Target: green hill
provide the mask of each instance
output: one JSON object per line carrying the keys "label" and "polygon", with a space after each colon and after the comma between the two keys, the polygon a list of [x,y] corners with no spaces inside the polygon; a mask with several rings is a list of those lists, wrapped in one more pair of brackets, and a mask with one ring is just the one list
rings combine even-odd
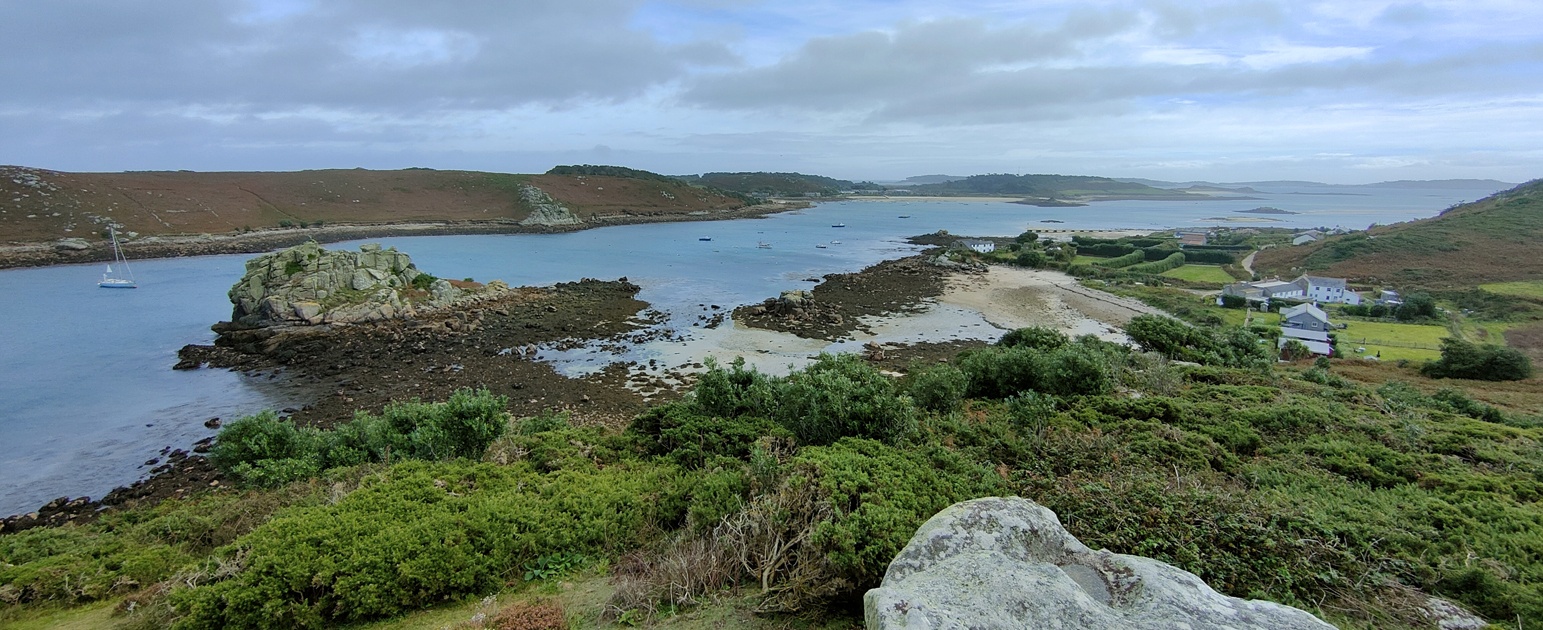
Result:
{"label": "green hill", "polygon": [[1462,290],[1486,283],[1543,280],[1543,256],[1539,256],[1539,238],[1543,236],[1543,180],[1536,180],[1471,203],[1456,205],[1433,218],[1373,228],[1369,231],[1327,238],[1314,244],[1261,251],[1254,266],[1263,273],[1285,275],[1306,272],[1367,282],[1436,290]]}
{"label": "green hill", "polygon": [[793,172],[788,173],[770,172],[711,172],[696,176],[684,176],[679,178],[687,182],[721,190],[745,194],[771,196],[801,196],[809,194],[831,195],[857,187],[854,182],[827,177]]}

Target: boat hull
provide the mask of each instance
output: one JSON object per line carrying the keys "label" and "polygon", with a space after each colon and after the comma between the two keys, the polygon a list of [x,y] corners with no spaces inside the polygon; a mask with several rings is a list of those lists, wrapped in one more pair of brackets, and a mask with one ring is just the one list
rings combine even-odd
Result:
{"label": "boat hull", "polygon": [[100,281],[98,286],[101,288],[124,289],[132,289],[137,288],[137,284],[133,282],[124,280],[108,280],[104,281]]}

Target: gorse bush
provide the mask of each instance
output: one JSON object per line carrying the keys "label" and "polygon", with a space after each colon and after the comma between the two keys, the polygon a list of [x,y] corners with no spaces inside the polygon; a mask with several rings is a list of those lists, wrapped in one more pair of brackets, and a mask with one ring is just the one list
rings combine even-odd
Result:
{"label": "gorse bush", "polygon": [[917,410],[911,398],[900,391],[893,381],[855,355],[822,355],[813,364],[788,376],[779,389],[778,403],[774,416],[778,422],[792,431],[801,444],[813,445],[830,444],[844,437],[864,437],[894,443],[915,429]]}
{"label": "gorse bush", "polygon": [[480,458],[489,444],[507,429],[506,398],[493,396],[487,391],[460,390],[441,403],[406,402],[388,404],[378,416],[359,411],[353,420],[330,430],[298,427],[268,411],[237,420],[222,428],[209,459],[218,468],[252,486],[273,487],[313,476],[323,469],[400,459],[423,459]]}
{"label": "gorse bush", "polygon": [[958,407],[963,400],[969,386],[969,377],[954,365],[942,364],[924,368],[913,367],[906,380],[906,390],[919,407],[924,409],[940,412],[948,412]]}

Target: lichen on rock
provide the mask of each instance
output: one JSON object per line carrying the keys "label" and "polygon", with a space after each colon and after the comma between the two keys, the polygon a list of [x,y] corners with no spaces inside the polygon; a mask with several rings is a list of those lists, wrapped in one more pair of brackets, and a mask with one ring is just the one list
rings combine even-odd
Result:
{"label": "lichen on rock", "polygon": [[425,290],[414,289],[433,277],[424,278],[407,254],[375,244],[362,245],[357,251],[328,251],[313,241],[257,257],[246,262],[246,273],[228,292],[234,306],[232,322],[247,326],[263,326],[369,322],[413,316],[417,307],[441,307],[451,305],[463,296],[463,291],[442,280],[433,280]]}
{"label": "lichen on rock", "polygon": [[530,215],[519,223],[520,225],[531,226],[558,226],[579,225],[583,223],[581,219],[545,192],[534,186],[528,184],[521,187],[521,198],[530,209]]}
{"label": "lichen on rock", "polygon": [[955,504],[927,520],[890,565],[880,587],[869,591],[864,598],[866,623],[869,629],[1040,628],[1095,628],[1124,629],[1209,628],[1244,630],[1326,630],[1334,628],[1305,611],[1276,603],[1230,597],[1218,593],[1193,574],[1150,558],[1091,550],[1066,531],[1052,511],[1024,498],[980,498]]}

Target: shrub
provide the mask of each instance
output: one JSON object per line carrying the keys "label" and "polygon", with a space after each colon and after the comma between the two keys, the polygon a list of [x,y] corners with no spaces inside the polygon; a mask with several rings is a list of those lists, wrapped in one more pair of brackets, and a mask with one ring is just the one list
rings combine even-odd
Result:
{"label": "shrub", "polygon": [[185,615],[181,628],[268,627],[318,628],[395,615],[448,599],[490,591],[523,574],[522,566],[556,554],[591,554],[640,546],[647,531],[682,519],[682,480],[667,467],[616,467],[584,473],[571,471],[540,475],[523,466],[508,467],[462,461],[454,463],[406,462],[375,478],[334,504],[293,509],[272,519],[222,552],[243,568],[229,579],[174,593],[171,601]]}
{"label": "shrub", "polygon": [[1112,269],[1129,267],[1145,261],[1147,255],[1143,252],[1138,250],[1113,258],[1096,261],[1090,264],[1095,267],[1107,268]]}
{"label": "shrub", "polygon": [[939,412],[953,411],[962,401],[969,385],[969,377],[954,365],[942,364],[922,369],[913,369],[907,379],[906,390],[919,407]]}
{"label": "shrub", "polygon": [[1004,347],[999,346],[980,349],[961,354],[958,361],[960,368],[969,378],[969,394],[975,397],[1004,398],[1026,391],[1035,391],[1063,396],[1105,393],[1114,385],[1114,369],[1108,354],[1090,343],[1080,340],[1044,352],[1025,345]]}
{"label": "shrub", "polygon": [[1041,350],[1050,350],[1061,347],[1069,343],[1069,339],[1062,333],[1056,330],[1042,327],[1028,327],[1014,330],[1003,335],[996,345],[1004,347],[1024,347]]}
{"label": "shrub", "polygon": [[1160,260],[1156,261],[1133,265],[1125,268],[1124,271],[1135,274],[1149,274],[1156,275],[1183,266],[1186,262],[1185,254],[1179,252],[1175,252]]}
{"label": "shrub", "polygon": [[1244,296],[1230,295],[1222,295],[1220,298],[1220,304],[1223,308],[1236,309],[1244,309],[1247,305],[1247,300]]}
{"label": "shrub", "polygon": [[673,403],[653,408],[638,416],[627,431],[640,437],[645,453],[666,458],[680,466],[690,469],[702,468],[717,458],[724,457],[743,460],[748,457],[752,445],[762,436],[786,432],[772,420],[758,416],[709,416],[700,413],[689,404]]}
{"label": "shrub", "polygon": [[1428,362],[1421,367],[1421,373],[1432,378],[1458,378],[1495,381],[1520,380],[1531,377],[1533,371],[1530,359],[1519,350],[1491,344],[1475,344],[1449,337],[1442,340],[1441,360]]}
{"label": "shrub", "polygon": [[1426,293],[1415,293],[1407,296],[1403,302],[1392,312],[1399,321],[1411,321],[1435,318],[1438,314],[1434,298]]}
{"label": "shrub", "polygon": [[1026,267],[1035,268],[1041,268],[1046,264],[1047,258],[1043,251],[1037,250],[1026,250],[1019,253],[1016,258],[1016,264]]}
{"label": "shrub", "polygon": [[701,374],[693,391],[692,402],[705,415],[731,418],[746,414],[765,415],[775,407],[774,380],[751,368],[746,370],[743,357],[737,357],[726,369],[719,366],[713,358],[709,357],[706,362],[706,370]]}
{"label": "shrub", "polygon": [[814,364],[788,376],[779,391],[778,403],[774,416],[779,423],[791,430],[802,444],[816,445],[832,443],[844,437],[865,437],[893,444],[916,427],[916,409],[911,397],[899,392],[893,381],[855,355],[839,355],[821,354]]}
{"label": "shrub", "polygon": [[386,461],[393,457],[423,459],[480,458],[489,444],[506,430],[506,397],[495,397],[485,390],[457,390],[447,401],[439,403],[406,402],[387,405],[379,417],[360,411],[353,420],[328,431],[298,427],[268,411],[234,421],[222,429],[210,454],[211,464],[251,486],[274,487],[313,476],[328,468]]}

